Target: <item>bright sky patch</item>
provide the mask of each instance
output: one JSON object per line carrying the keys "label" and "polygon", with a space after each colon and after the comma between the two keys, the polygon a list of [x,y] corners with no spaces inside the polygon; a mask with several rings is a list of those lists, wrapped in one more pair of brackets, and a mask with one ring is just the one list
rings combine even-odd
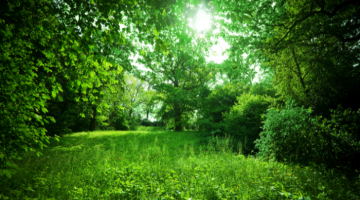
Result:
{"label": "bright sky patch", "polygon": [[199,10],[197,14],[195,20],[195,29],[200,32],[202,31],[206,31],[206,30],[210,29],[211,25],[211,16],[210,14],[206,14],[203,10]]}

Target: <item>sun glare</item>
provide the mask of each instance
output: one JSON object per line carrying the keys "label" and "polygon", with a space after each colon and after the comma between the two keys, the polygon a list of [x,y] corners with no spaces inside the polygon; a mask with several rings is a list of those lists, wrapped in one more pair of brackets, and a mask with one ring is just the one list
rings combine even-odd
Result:
{"label": "sun glare", "polygon": [[211,16],[210,14],[206,14],[204,11],[200,10],[200,12],[199,10],[196,16],[195,23],[195,27],[199,32],[208,30],[211,26]]}

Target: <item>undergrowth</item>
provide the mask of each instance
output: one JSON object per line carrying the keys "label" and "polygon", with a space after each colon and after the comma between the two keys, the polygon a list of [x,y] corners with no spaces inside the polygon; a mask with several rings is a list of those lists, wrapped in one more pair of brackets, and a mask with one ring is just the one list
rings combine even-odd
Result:
{"label": "undergrowth", "polygon": [[11,178],[3,177],[0,181],[0,199],[145,199],[292,199],[358,199],[360,189],[359,182],[351,183],[344,177],[340,177],[325,171],[316,171],[308,167],[290,166],[270,161],[262,161],[253,157],[245,157],[239,152],[234,152],[230,139],[211,138],[207,139],[197,132],[143,131],[122,132],[118,131],[77,133],[67,135],[61,138],[59,142],[53,141],[48,148],[44,149],[42,156],[38,157],[30,153],[26,153],[18,164],[20,168],[18,173]]}

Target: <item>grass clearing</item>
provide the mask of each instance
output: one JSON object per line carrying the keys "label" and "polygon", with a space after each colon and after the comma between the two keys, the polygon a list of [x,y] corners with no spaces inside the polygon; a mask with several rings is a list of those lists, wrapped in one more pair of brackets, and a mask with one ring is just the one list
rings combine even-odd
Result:
{"label": "grass clearing", "polygon": [[234,152],[228,139],[205,139],[201,133],[189,131],[185,132],[159,131],[108,131],[104,132],[76,133],[62,137],[59,142],[53,141],[49,147],[43,150],[43,155],[39,157],[27,152],[18,163],[20,168],[19,173],[10,178],[3,178],[0,182],[0,199],[129,199],[262,199],[358,199],[360,188],[359,182],[352,184],[345,178],[307,168],[296,166],[288,166],[275,162],[264,162],[252,157],[247,158],[240,154]]}

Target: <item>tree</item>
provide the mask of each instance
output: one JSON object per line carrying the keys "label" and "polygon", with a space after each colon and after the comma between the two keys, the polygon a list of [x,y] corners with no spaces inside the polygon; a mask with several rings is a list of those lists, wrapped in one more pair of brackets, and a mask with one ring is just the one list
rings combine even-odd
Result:
{"label": "tree", "polygon": [[255,94],[250,92],[248,93],[244,93],[238,97],[238,101],[235,105],[231,107],[229,112],[223,113],[224,128],[226,133],[242,142],[242,153],[246,154],[253,153],[255,150],[254,141],[259,138],[259,135],[262,130],[261,127],[261,121],[262,123],[261,115],[265,113],[268,108],[274,101],[270,96]]}
{"label": "tree", "polygon": [[136,108],[145,101],[144,97],[145,93],[145,82],[140,80],[140,79],[135,78],[134,76],[127,75],[126,74],[125,79],[124,93],[121,95],[120,100],[125,108],[126,109],[128,110],[128,115],[130,119],[131,117],[133,112],[135,108]]}
{"label": "tree", "polygon": [[146,94],[145,88],[147,84],[143,81],[133,76],[129,75],[125,75],[124,82],[124,86],[123,91],[119,94],[118,99],[120,103],[121,107],[123,107],[125,112],[127,116],[126,118],[130,123],[130,127],[134,127],[136,123],[135,122],[135,115],[137,116],[139,115],[138,111],[140,108],[140,106],[146,102],[145,96]]}
{"label": "tree", "polygon": [[244,83],[240,82],[236,82],[234,83],[229,83],[222,85],[218,85],[212,90],[210,94],[206,95],[202,100],[201,106],[198,113],[199,117],[199,121],[200,129],[213,132],[219,133],[224,131],[223,117],[223,113],[229,112],[232,106],[234,106],[237,101],[237,97],[244,93],[250,92],[250,86]]}
{"label": "tree", "polygon": [[[100,30],[98,34],[92,37],[96,43],[96,48],[103,49],[102,52],[94,52],[94,56],[87,56],[94,60],[95,56],[109,59],[116,63],[114,67],[111,66],[102,68],[106,73],[100,73],[97,71],[90,72],[90,77],[94,81],[85,85],[77,81],[78,86],[68,80],[76,80],[81,73],[79,69],[83,65],[85,65],[91,69],[96,69],[97,61],[89,59],[90,60],[84,60],[80,59],[74,62],[75,66],[68,65],[66,59],[60,61],[67,69],[55,75],[63,90],[64,91],[59,93],[59,98],[50,100],[46,103],[49,110],[48,116],[52,116],[55,118],[56,122],[45,125],[51,135],[61,135],[71,131],[82,131],[87,130],[94,131],[97,126],[96,123],[96,118],[102,111],[107,112],[108,107],[104,99],[109,95],[115,92],[114,89],[116,82],[122,83],[121,79],[123,71],[119,71],[118,67],[121,66],[127,70],[130,69],[128,55],[132,51],[132,47],[129,45],[117,45],[116,43],[104,44],[99,41],[102,33]],[[112,53],[109,49],[120,49],[127,50],[122,53]],[[78,113],[82,113],[85,115],[85,119],[78,119],[82,117]],[[125,40],[128,44],[132,44],[127,40]]]}
{"label": "tree", "polygon": [[[51,73],[52,66],[56,66],[56,61],[53,57],[53,48],[49,44],[52,37],[55,37],[58,25],[55,16],[45,11],[50,8],[46,1],[29,2],[25,1],[13,1],[3,4],[0,9],[1,15],[1,40],[0,61],[0,78],[1,82],[0,87],[0,112],[1,118],[0,125],[1,139],[0,162],[0,175],[5,175],[10,176],[14,171],[15,166],[11,160],[18,158],[18,150],[30,150],[34,151],[34,143],[43,147],[45,142],[49,141],[46,135],[44,124],[48,119],[43,114],[47,112],[45,105],[46,101],[55,96],[61,89],[54,79],[42,75],[41,71]],[[53,87],[50,91],[45,85],[50,82]],[[42,31],[44,28],[49,30],[47,32]]]}
{"label": "tree", "polygon": [[[316,114],[320,114],[328,116],[329,112],[329,108],[334,108],[340,103],[348,107],[357,107],[356,99],[360,96],[355,92],[357,87],[360,86],[359,78],[354,73],[354,67],[346,66],[335,66],[330,58],[327,62],[312,53],[312,48],[300,45],[294,45],[286,49],[282,50],[270,56],[272,58],[268,65],[274,67],[276,71],[275,82],[276,80],[277,89],[284,99],[292,98],[302,105],[314,108]],[[326,68],[324,65],[325,62],[327,63]]]}
{"label": "tree", "polygon": [[[79,0],[65,0],[59,1],[41,0],[37,1],[25,0],[16,0],[12,1],[4,1],[0,9],[0,34],[2,39],[0,53],[0,114],[2,118],[0,122],[1,143],[0,158],[0,175],[5,174],[9,176],[15,171],[9,169],[9,165],[14,167],[11,160],[18,157],[17,154],[20,149],[29,150],[35,150],[33,143],[43,147],[48,138],[43,124],[55,119],[45,115],[48,111],[47,106],[48,100],[57,98],[61,101],[63,89],[57,75],[62,74],[71,87],[71,91],[75,91],[79,96],[75,97],[75,101],[79,101],[80,94],[86,94],[87,88],[98,88],[101,83],[100,79],[106,77],[109,84],[113,84],[117,81],[113,78],[123,69],[115,60],[107,58],[95,52],[105,52],[107,48],[97,48],[95,40],[91,39],[104,27],[109,30],[100,34],[100,42],[108,44],[115,41],[120,45],[125,44],[125,34],[119,34],[120,28],[119,24],[122,20],[122,15],[127,15],[129,23],[133,21],[139,29],[145,31],[155,24],[150,22],[158,17],[155,10],[161,10],[165,12],[161,17],[166,23],[161,23],[161,27],[174,25],[175,21],[172,16],[166,12],[173,4],[173,2],[160,0],[144,1],[137,1],[122,3],[112,0],[99,0],[95,1]],[[82,99],[95,103],[96,95],[91,95]],[[107,71],[110,67],[117,69],[111,74]],[[147,15],[140,15],[144,10]],[[143,26],[145,21],[148,26]],[[66,72],[71,72],[72,76]]]}
{"label": "tree", "polygon": [[[356,88],[360,87],[359,72],[359,47],[358,43],[360,39],[359,30],[359,16],[360,5],[359,1],[345,0],[340,1],[326,0],[322,1],[310,0],[297,1],[293,0],[285,1],[272,1],[265,0],[256,2],[236,1],[220,1],[214,2],[214,6],[218,8],[217,12],[220,16],[230,19],[231,23],[220,20],[221,24],[234,34],[230,35],[224,32],[225,39],[231,44],[232,48],[230,59],[236,58],[238,63],[249,67],[255,63],[269,63],[276,71],[276,80],[279,85],[279,90],[285,98],[292,97],[305,105],[315,107],[315,113],[324,113],[330,108],[336,108],[337,104],[342,103],[355,109],[359,108],[360,97]],[[247,54],[246,59],[241,56]],[[260,66],[269,67],[264,65]]]}
{"label": "tree", "polygon": [[150,88],[149,86],[148,89],[145,93],[144,96],[144,101],[143,106],[144,104],[144,110],[146,114],[146,119],[149,119],[149,114],[152,113],[155,108],[155,107],[158,103],[157,92],[153,90],[149,90]]}
{"label": "tree", "polygon": [[193,30],[189,29],[185,23],[180,26],[162,31],[163,43],[158,40],[159,33],[154,28],[153,37],[155,41],[155,51],[151,51],[146,47],[139,51],[143,58],[138,61],[150,70],[143,75],[138,74],[138,76],[150,83],[153,89],[163,94],[162,106],[158,114],[165,120],[174,119],[176,132],[182,130],[182,115],[188,112],[191,112],[197,109],[197,97],[201,89],[212,77],[214,71],[206,65],[204,52],[208,45],[204,39],[195,40],[196,34]]}

